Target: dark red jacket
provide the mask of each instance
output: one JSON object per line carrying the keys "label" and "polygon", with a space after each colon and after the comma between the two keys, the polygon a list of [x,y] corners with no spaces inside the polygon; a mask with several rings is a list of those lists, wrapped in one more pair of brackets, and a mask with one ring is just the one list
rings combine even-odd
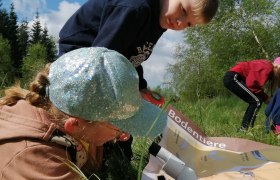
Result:
{"label": "dark red jacket", "polygon": [[267,60],[261,59],[257,60],[254,60],[246,62],[240,62],[230,69],[230,71],[233,71],[241,75],[241,76],[246,83],[247,87],[251,90],[250,91],[265,101],[268,97],[268,96],[264,91],[264,85],[265,85],[267,81],[271,80],[271,79],[273,75],[273,67],[272,62]]}

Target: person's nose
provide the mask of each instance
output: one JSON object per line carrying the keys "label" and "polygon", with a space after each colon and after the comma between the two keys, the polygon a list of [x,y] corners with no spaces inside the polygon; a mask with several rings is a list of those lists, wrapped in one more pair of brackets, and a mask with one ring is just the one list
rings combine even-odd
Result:
{"label": "person's nose", "polygon": [[176,20],[177,28],[180,29],[184,29],[186,25],[185,26],[186,23],[181,19],[183,18],[177,18]]}

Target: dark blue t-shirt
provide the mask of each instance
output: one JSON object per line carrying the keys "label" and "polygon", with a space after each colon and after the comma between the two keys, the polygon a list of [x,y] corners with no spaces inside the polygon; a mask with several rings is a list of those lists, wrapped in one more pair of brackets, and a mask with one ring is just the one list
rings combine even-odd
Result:
{"label": "dark blue t-shirt", "polygon": [[147,83],[143,76],[143,70],[141,64],[144,61],[149,57],[156,43],[166,29],[162,29],[159,24],[160,4],[160,0],[89,0],[83,5],[73,14],[60,31],[59,36],[60,37],[59,44],[59,54],[60,56],[65,53],[78,48],[96,46],[101,47],[105,47],[109,49],[115,50],[124,55],[135,66],[139,76],[139,89],[147,88]]}

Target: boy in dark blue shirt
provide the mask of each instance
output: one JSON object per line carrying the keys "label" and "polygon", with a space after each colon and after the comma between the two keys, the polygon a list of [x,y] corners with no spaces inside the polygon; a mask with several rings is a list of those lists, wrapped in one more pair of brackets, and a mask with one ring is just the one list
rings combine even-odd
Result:
{"label": "boy in dark blue shirt", "polygon": [[[218,0],[89,0],[83,5],[73,14],[60,31],[59,52],[60,56],[65,53],[83,47],[105,47],[117,51],[122,54],[133,64],[137,71],[139,76],[139,89],[143,98],[148,101],[153,102],[149,97],[153,92],[147,89],[147,83],[143,76],[143,70],[141,63],[147,59],[151,54],[156,43],[161,36],[167,29],[180,30],[200,24],[206,24],[212,19],[216,12],[218,7]],[[132,156],[131,144],[132,142],[132,136],[128,134],[129,139],[119,144],[121,150],[127,157],[129,161]],[[104,149],[111,150],[110,145],[104,145]],[[104,154],[110,154],[108,151]]]}
{"label": "boy in dark blue shirt", "polygon": [[135,67],[139,75],[139,89],[143,92],[147,91],[147,83],[143,76],[143,70],[141,63],[147,59],[151,55],[153,48],[160,37],[167,29],[180,30],[199,24],[206,24],[212,19],[216,12],[218,7],[218,0],[89,0],[83,5],[73,14],[60,31],[59,52],[60,56],[65,53],[78,48],[94,46],[105,47],[117,51],[125,56]]}

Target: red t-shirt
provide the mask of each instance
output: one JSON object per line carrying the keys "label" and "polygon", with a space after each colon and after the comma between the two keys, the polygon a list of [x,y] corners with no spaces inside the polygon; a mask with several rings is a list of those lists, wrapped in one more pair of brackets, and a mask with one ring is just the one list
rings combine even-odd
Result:
{"label": "red t-shirt", "polygon": [[261,59],[257,60],[254,60],[246,62],[240,62],[230,69],[230,71],[233,71],[241,75],[250,91],[259,97],[260,97],[265,101],[268,97],[269,96],[265,93],[263,88],[266,82],[272,78],[273,72],[273,67],[272,62],[267,60]]}

